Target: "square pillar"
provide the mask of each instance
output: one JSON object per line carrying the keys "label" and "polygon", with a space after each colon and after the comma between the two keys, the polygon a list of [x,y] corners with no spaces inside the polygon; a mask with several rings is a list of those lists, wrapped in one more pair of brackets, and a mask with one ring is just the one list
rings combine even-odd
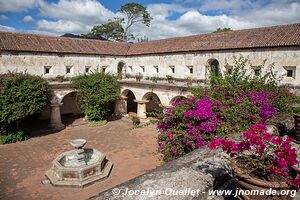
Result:
{"label": "square pillar", "polygon": [[135,100],[133,101],[137,103],[137,116],[142,119],[146,119],[147,118],[146,113],[146,103],[150,102],[146,100]]}
{"label": "square pillar", "polygon": [[65,128],[65,126],[62,122],[61,119],[60,106],[63,104],[61,103],[57,103],[49,105],[51,106],[51,112],[50,123],[49,127],[55,129],[61,129]]}
{"label": "square pillar", "polygon": [[115,109],[114,114],[118,116],[119,115],[126,115],[127,113],[127,97],[125,96],[120,96],[115,102]]}

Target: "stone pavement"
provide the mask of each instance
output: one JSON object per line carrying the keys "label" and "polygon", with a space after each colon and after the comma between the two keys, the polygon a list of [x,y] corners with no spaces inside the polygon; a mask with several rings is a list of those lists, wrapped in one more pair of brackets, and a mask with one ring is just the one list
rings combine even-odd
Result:
{"label": "stone pavement", "polygon": [[[156,140],[157,132],[153,126],[131,130],[132,126],[130,118],[126,117],[119,120],[110,122],[106,125],[101,127],[89,127],[86,125],[82,125],[74,127],[69,127],[62,131],[38,137],[35,137],[23,142],[5,145],[0,145],[0,199],[10,200],[11,199],[37,199],[41,200],[54,199],[61,199],[65,200],[72,199],[86,199],[108,189],[142,174],[160,165],[159,156],[156,152],[157,148]],[[51,167],[51,163],[54,158],[64,151],[71,150],[72,148],[68,141],[78,138],[83,138],[87,140],[87,147],[95,148],[106,154],[108,159],[112,161],[114,166],[110,175],[107,179],[95,183],[84,188],[58,187],[54,187],[51,185],[44,185],[40,182],[45,178],[44,173]]]}

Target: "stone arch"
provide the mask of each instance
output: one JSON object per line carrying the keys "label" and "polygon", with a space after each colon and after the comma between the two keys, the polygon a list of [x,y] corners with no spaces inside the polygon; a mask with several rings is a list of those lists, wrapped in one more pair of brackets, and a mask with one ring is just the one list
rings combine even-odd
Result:
{"label": "stone arch", "polygon": [[[147,113],[154,112],[162,112],[163,110],[160,98],[159,99],[158,95],[152,92],[148,92],[143,96],[142,100],[147,101],[149,101],[146,104],[146,111]],[[151,116],[151,114],[147,114],[147,116]]]}
{"label": "stone arch", "polygon": [[210,58],[209,60],[208,58],[207,65],[208,71],[214,73],[216,75],[220,74],[220,65],[218,60],[214,58]]}
{"label": "stone arch", "polygon": [[127,109],[127,113],[128,113],[132,112],[137,113],[137,103],[135,102],[136,98],[135,94],[129,89],[126,89],[121,92],[121,96],[126,97]]}
{"label": "stone arch", "polygon": [[61,102],[62,104],[60,108],[61,110],[61,114],[64,115],[68,114],[79,115],[81,112],[79,101],[79,98],[77,94],[77,91],[73,91],[66,94],[62,97]]}
{"label": "stone arch", "polygon": [[120,81],[123,77],[123,75],[125,71],[126,65],[124,61],[120,61],[117,66],[117,76]]}
{"label": "stone arch", "polygon": [[178,102],[176,101],[187,100],[187,97],[180,95],[173,97],[170,102],[169,104],[172,105],[172,104]]}

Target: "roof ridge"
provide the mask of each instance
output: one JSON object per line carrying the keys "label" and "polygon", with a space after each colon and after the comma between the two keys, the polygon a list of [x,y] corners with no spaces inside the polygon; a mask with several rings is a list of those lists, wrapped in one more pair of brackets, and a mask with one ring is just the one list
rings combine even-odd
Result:
{"label": "roof ridge", "polygon": [[213,34],[226,34],[240,32],[246,32],[252,30],[250,31],[254,30],[253,31],[262,29],[275,28],[287,26],[292,26],[299,25],[300,27],[300,22],[298,23],[289,24],[275,25],[264,27],[260,27],[250,28],[234,30],[223,32],[212,32],[199,34],[195,34],[184,36],[175,37],[152,40],[138,43],[131,44],[133,45],[145,43],[150,42],[162,41],[169,40],[178,39],[194,37],[199,36],[205,36]]}
{"label": "roof ridge", "polygon": [[[300,46],[300,23],[279,25],[266,27],[262,27],[247,29],[235,30],[226,32],[210,33],[176,37],[131,44],[121,42],[117,42],[80,38],[72,38],[46,35],[29,33],[11,32],[6,32],[0,31],[0,50],[13,51],[49,52],[54,52],[97,55],[117,55],[122,56],[141,55],[167,53],[201,51],[206,51],[232,49],[260,48],[271,47],[294,46]],[[38,41],[38,45],[34,43]]]}

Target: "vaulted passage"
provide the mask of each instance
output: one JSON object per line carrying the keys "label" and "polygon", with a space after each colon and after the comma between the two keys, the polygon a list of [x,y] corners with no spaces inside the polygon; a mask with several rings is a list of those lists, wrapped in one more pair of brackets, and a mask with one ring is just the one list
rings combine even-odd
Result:
{"label": "vaulted passage", "polygon": [[137,113],[137,103],[133,101],[136,99],[136,98],[132,91],[128,90],[128,92],[126,96],[127,98],[127,113],[132,112]]}
{"label": "vaulted passage", "polygon": [[161,107],[161,102],[158,96],[154,93],[153,92],[149,92],[144,95],[143,100],[145,100],[150,101],[146,103],[146,108],[147,116],[153,116],[155,112],[156,113],[164,111],[163,110],[162,105]]}
{"label": "vaulted passage", "polygon": [[207,63],[209,67],[210,72],[216,74],[214,75],[218,75],[220,73],[219,62],[217,59],[212,58],[208,60]]}
{"label": "vaulted passage", "polygon": [[79,101],[79,96],[78,98],[77,92],[71,92],[63,97],[62,102],[61,100],[62,104],[60,107],[60,111],[62,120],[64,125],[68,125],[72,123],[75,120],[82,117]]}

